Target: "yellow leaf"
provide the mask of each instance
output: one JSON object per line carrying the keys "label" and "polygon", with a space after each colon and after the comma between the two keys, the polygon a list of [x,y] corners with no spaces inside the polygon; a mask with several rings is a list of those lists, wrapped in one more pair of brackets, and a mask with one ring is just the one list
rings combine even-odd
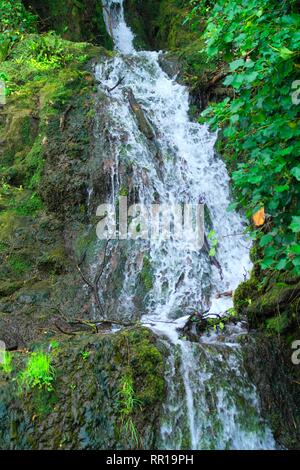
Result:
{"label": "yellow leaf", "polygon": [[265,220],[265,211],[263,206],[262,208],[257,211],[252,217],[254,223],[256,227],[264,225]]}

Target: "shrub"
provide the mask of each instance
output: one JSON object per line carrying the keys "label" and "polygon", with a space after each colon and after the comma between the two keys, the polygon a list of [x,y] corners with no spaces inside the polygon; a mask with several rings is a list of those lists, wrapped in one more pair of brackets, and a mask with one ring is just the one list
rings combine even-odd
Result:
{"label": "shrub", "polygon": [[189,19],[196,24],[200,23],[204,10],[207,17],[207,23],[204,35],[206,53],[209,61],[217,60],[221,69],[229,71],[223,85],[232,88],[234,92],[222,102],[211,104],[210,108],[203,113],[204,120],[208,120],[213,130],[221,127],[223,136],[221,143],[221,149],[231,168],[235,170],[232,175],[237,201],[234,207],[243,206],[249,218],[263,207],[267,216],[266,222],[262,227],[252,229],[253,238],[258,240],[263,253],[261,263],[262,269],[288,270],[300,275],[300,169],[299,160],[300,146],[299,105],[292,101],[292,97],[299,77],[300,35],[299,31],[300,21],[296,0],[281,2],[274,0],[220,0],[213,2],[199,0],[191,2],[194,8]]}

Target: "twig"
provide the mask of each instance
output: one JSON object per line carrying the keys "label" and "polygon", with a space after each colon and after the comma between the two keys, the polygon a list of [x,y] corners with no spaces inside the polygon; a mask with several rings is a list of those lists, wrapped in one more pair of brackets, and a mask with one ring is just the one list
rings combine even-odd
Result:
{"label": "twig", "polygon": [[114,90],[124,81],[125,77],[121,77],[113,87],[108,89],[108,90],[106,91],[111,92]]}
{"label": "twig", "polygon": [[62,333],[66,335],[73,336],[77,335],[76,334],[75,332],[68,332],[62,329],[57,323],[58,322],[54,322],[54,324],[58,330]]}

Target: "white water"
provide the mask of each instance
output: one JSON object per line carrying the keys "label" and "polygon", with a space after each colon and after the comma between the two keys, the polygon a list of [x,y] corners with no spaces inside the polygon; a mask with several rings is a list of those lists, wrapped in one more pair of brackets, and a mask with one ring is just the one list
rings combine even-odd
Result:
{"label": "white water", "polygon": [[[120,166],[129,162],[133,170],[132,184],[138,194],[139,201],[149,206],[159,198],[159,203],[170,205],[186,202],[196,204],[204,197],[218,241],[217,258],[222,268],[223,278],[212,264],[204,250],[186,248],[180,240],[173,239],[167,240],[160,239],[136,242],[126,262],[123,289],[115,309],[127,310],[128,314],[133,311],[137,276],[142,266],[142,257],[146,252],[150,259],[153,272],[153,285],[145,300],[143,322],[148,325],[156,332],[169,338],[169,381],[168,397],[165,405],[160,444],[162,448],[184,448],[187,444],[191,449],[213,448],[274,448],[274,441],[270,432],[260,421],[258,403],[254,387],[250,384],[243,370],[239,346],[229,338],[227,343],[220,344],[218,338],[205,340],[218,349],[205,354],[206,364],[202,356],[207,344],[195,344],[180,338],[177,329],[185,323],[187,316],[194,312],[209,308],[211,313],[222,314],[232,306],[232,298],[218,298],[217,293],[234,290],[251,268],[248,255],[249,243],[243,235],[245,222],[239,214],[226,212],[230,199],[229,178],[224,164],[214,153],[215,136],[207,128],[189,120],[189,98],[187,89],[167,76],[160,66],[158,52],[136,52],[133,45],[134,36],[124,21],[123,0],[106,0],[104,12],[107,28],[113,38],[118,55],[97,66],[96,75],[102,89],[110,90],[123,77],[122,83],[106,95],[110,97],[110,134],[114,143],[115,160],[112,169],[112,193],[114,202],[122,184],[118,172]],[[126,91],[129,86],[154,130],[156,143],[149,142],[140,130],[130,107]],[[258,429],[247,432],[239,421],[240,409],[235,401],[242,394],[244,402],[243,409],[248,410]],[[216,376],[214,390],[210,379],[213,374],[205,369],[215,369],[216,360],[228,375],[223,384],[219,383]],[[206,396],[210,392],[214,397],[214,410],[220,431],[211,429],[211,421]],[[180,410],[176,401],[180,400],[180,383],[184,388],[184,403]],[[176,369],[174,359],[175,351],[179,352],[181,366]],[[213,441],[207,438],[208,427],[214,436]],[[175,426],[181,428],[179,436],[175,437]],[[161,157],[157,156],[158,149]]]}

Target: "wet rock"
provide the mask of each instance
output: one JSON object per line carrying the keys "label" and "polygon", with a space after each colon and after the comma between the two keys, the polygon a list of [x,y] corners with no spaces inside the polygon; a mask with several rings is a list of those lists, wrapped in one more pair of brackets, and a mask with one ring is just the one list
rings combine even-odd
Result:
{"label": "wet rock", "polygon": [[179,60],[178,56],[175,55],[171,53],[171,54],[165,53],[167,54],[160,54],[159,59],[159,64],[161,67],[166,73],[170,78],[174,78],[179,74],[182,69],[182,65]]}
{"label": "wet rock", "polygon": [[243,346],[244,364],[251,379],[257,388],[259,393],[263,417],[267,420],[274,434],[276,440],[283,448],[292,449],[299,449],[300,445],[300,413],[299,366],[293,365],[291,360],[292,350],[288,345],[278,338],[267,336],[263,333],[259,333],[248,335],[243,342]]}
{"label": "wet rock", "polygon": [[131,89],[129,87],[125,92],[126,95],[130,104],[130,106],[136,118],[138,126],[140,130],[147,138],[147,139],[152,140],[155,138],[155,134],[153,129],[149,121],[141,107],[137,101]]}
{"label": "wet rock", "polygon": [[[51,353],[51,359],[55,372],[54,390],[51,392],[37,388],[20,393],[15,381],[7,380],[5,375],[0,370],[0,448],[5,449],[131,449],[139,448],[148,449],[155,448],[160,424],[160,410],[165,391],[163,358],[164,348],[149,330],[137,327],[110,335],[95,335],[81,334],[70,339],[66,336],[56,337],[58,345]],[[131,417],[137,431],[138,443],[122,424],[120,409],[120,389],[124,375],[129,375],[133,378],[134,394],[142,405],[135,407]],[[15,378],[26,365],[26,356],[19,355],[13,356],[13,370],[11,378]],[[35,348],[48,351],[49,343],[45,342],[41,344],[35,344]]]}

